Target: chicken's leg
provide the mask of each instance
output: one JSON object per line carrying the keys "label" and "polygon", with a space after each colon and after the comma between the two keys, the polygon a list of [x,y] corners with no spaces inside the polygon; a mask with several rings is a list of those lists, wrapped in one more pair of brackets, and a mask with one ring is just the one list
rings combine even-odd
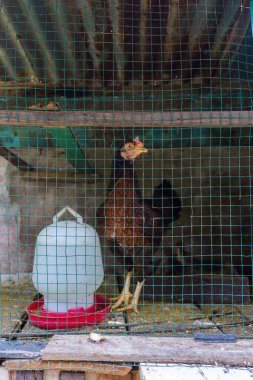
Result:
{"label": "chicken's leg", "polygon": [[[120,296],[113,300],[117,300],[116,302],[111,308],[112,312],[114,310],[118,312],[128,311],[132,310],[137,313],[138,313],[138,302],[143,285],[145,281],[144,279],[142,282],[138,282],[135,291],[133,295],[130,293],[130,284],[131,280],[132,272],[128,272],[126,278],[125,284]],[[130,304],[129,302],[130,298],[132,299]],[[124,306],[121,305],[124,303]]]}
{"label": "chicken's leg", "polygon": [[132,299],[130,304],[125,304],[125,306],[116,309],[118,310],[115,311],[119,312],[128,311],[132,310],[137,313],[139,313],[138,310],[138,302],[143,285],[144,285],[145,279],[141,282],[138,281],[137,284],[134,294],[132,295]]}
{"label": "chicken's leg", "polygon": [[130,292],[130,284],[131,280],[132,272],[128,272],[126,278],[125,283],[120,295],[117,297],[113,299],[111,299],[112,301],[115,300],[116,302],[113,306],[112,304],[111,310],[114,310],[124,303],[126,306],[129,302],[129,299],[133,297],[131,293]]}

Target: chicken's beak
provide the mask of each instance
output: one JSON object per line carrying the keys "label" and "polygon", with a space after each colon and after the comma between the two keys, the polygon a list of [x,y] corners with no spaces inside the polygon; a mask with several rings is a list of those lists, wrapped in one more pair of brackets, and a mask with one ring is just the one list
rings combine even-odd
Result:
{"label": "chicken's beak", "polygon": [[144,147],[136,147],[135,150],[137,152],[140,154],[143,153],[148,153],[148,149],[147,149]]}

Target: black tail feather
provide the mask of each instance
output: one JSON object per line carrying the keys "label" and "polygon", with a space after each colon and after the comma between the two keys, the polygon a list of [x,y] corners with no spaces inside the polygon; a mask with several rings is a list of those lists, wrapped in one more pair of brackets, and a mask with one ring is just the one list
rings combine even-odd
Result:
{"label": "black tail feather", "polygon": [[163,180],[154,190],[152,199],[145,200],[145,202],[153,208],[157,210],[161,210],[163,217],[163,224],[165,228],[171,223],[175,221],[180,217],[180,213],[182,208],[181,200],[176,191],[172,189],[171,183],[167,180]]}

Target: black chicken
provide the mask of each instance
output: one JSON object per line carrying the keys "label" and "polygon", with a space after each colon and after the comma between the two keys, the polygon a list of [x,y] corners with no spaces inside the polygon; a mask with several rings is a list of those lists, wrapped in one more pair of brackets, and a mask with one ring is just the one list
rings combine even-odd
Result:
{"label": "black chicken", "polygon": [[[136,172],[133,166],[134,160],[142,154],[148,151],[138,137],[133,140],[128,141],[121,146],[116,152],[112,167],[111,180],[107,192],[107,196],[105,201],[100,207],[97,212],[97,220],[100,233],[113,243],[118,253],[117,258],[127,271],[125,285],[112,309],[117,309],[117,311],[130,310],[137,312],[138,299],[145,280],[144,277],[152,273],[154,265],[155,253],[159,246],[164,233],[173,221],[177,220],[180,215],[181,207],[181,200],[171,186],[169,181],[165,180],[154,190],[152,199],[143,199]],[[136,278],[144,281],[138,283],[133,296],[129,291],[132,272],[133,270]],[[129,305],[130,298],[132,299]]]}

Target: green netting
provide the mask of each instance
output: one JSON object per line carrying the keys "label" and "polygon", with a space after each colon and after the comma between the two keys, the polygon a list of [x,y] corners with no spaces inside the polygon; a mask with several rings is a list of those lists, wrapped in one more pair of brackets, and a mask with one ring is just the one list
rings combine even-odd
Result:
{"label": "green netting", "polygon": [[[139,334],[177,336],[190,336],[199,332],[219,334],[230,333],[240,337],[252,337],[252,151],[252,112],[253,42],[250,21],[250,8],[248,0],[218,1],[209,0],[155,1],[138,0],[114,1],[34,1],[2,0],[0,4],[0,298],[0,336],[46,337],[53,333],[87,333],[92,330],[115,334]],[[139,313],[112,310],[100,324],[64,329],[59,326],[53,329],[35,327],[27,318],[26,307],[42,296],[53,293],[51,307],[61,313],[63,301],[71,308],[91,303],[86,285],[78,285],[86,275],[97,293],[107,298],[118,295],[129,270],[133,271],[130,289],[133,294],[138,281],[145,280],[138,306]],[[91,258],[91,251],[98,254],[91,242],[92,232],[86,229],[82,241],[87,246],[80,250],[79,231],[72,214],[64,214],[62,221],[71,220],[64,233],[74,235],[69,248],[68,239],[54,247],[52,230],[46,232],[39,255],[42,265],[35,260],[34,282],[40,281],[39,295],[32,282],[32,274],[36,240],[41,230],[53,223],[53,216],[68,205],[99,233],[103,262]],[[131,166],[114,161],[115,151],[137,136],[149,151],[133,161],[139,182],[131,179]],[[171,192],[158,187],[165,180],[169,181],[182,208],[173,222]],[[112,165],[123,165],[123,171],[112,170]],[[105,274],[102,285],[98,279],[102,268]],[[42,310],[33,312],[40,320]],[[119,181],[128,172],[128,181]],[[123,150],[123,155],[133,151]]]}

